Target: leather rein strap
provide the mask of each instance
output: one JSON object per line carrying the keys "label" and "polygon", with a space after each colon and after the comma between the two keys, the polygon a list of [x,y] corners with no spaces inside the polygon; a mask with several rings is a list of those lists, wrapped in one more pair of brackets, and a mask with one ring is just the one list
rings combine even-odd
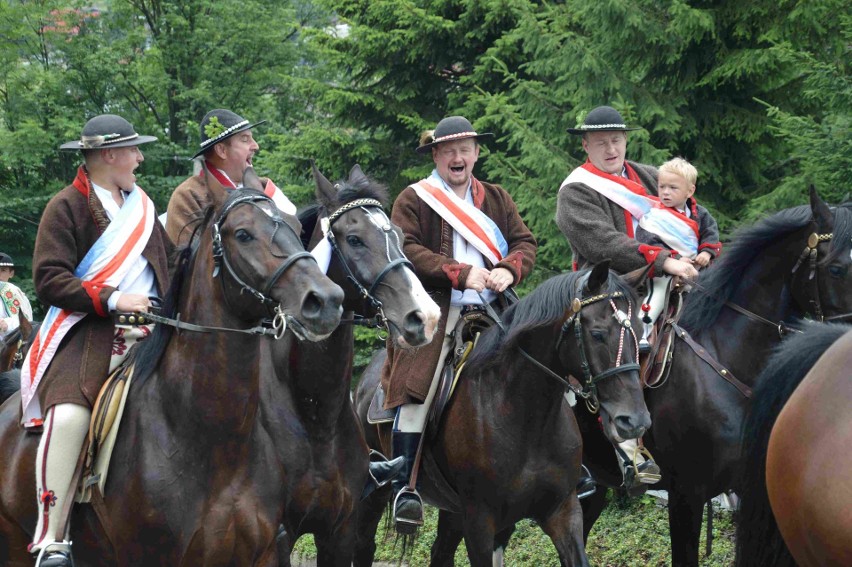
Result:
{"label": "leather rein strap", "polygon": [[687,331],[675,323],[671,323],[676,334],[703,360],[710,366],[725,380],[735,387],[741,394],[747,398],[752,398],[752,389],[734,376],[732,372],[723,366],[709,354],[705,348],[695,341]]}

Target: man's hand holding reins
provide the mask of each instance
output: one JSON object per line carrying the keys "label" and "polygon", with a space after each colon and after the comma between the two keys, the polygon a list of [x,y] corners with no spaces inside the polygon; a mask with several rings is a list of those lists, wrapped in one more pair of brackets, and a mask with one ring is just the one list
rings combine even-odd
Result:
{"label": "man's hand holding reins", "polygon": [[148,297],[140,294],[122,293],[116,303],[116,310],[124,312],[147,312],[150,306],[150,301]]}

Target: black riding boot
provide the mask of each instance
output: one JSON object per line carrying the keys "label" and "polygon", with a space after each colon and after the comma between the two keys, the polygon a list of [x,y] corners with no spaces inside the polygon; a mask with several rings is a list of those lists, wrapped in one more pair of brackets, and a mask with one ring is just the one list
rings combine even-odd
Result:
{"label": "black riding boot", "polygon": [[365,499],[373,493],[376,489],[384,486],[390,482],[400,474],[405,464],[405,458],[400,456],[393,459],[389,460],[379,452],[374,450],[370,450],[369,457],[369,477],[363,490],[362,491],[361,500]]}
{"label": "black riding boot", "polygon": [[423,524],[423,508],[421,499],[416,490],[412,490],[407,487],[413,470],[415,458],[421,437],[421,433],[413,433],[394,431],[392,435],[392,446],[394,458],[402,455],[405,459],[405,463],[400,473],[392,481],[395,496],[393,514],[396,529],[398,533],[406,535],[414,534],[419,526]]}

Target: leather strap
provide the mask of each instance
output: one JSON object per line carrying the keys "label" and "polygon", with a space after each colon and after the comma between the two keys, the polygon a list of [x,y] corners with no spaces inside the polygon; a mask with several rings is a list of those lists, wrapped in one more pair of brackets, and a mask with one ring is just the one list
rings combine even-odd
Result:
{"label": "leather strap", "polygon": [[677,335],[703,360],[709,365],[725,380],[735,387],[745,398],[752,398],[752,389],[734,376],[731,371],[724,367],[717,361],[699,344],[691,337],[687,331],[678,325],[673,323],[673,327]]}

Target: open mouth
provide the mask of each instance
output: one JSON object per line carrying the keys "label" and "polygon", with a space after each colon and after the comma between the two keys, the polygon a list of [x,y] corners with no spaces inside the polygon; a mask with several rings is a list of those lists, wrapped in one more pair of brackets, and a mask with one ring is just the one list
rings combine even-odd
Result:
{"label": "open mouth", "polygon": [[462,173],[466,170],[464,166],[450,166],[450,171],[457,174]]}

